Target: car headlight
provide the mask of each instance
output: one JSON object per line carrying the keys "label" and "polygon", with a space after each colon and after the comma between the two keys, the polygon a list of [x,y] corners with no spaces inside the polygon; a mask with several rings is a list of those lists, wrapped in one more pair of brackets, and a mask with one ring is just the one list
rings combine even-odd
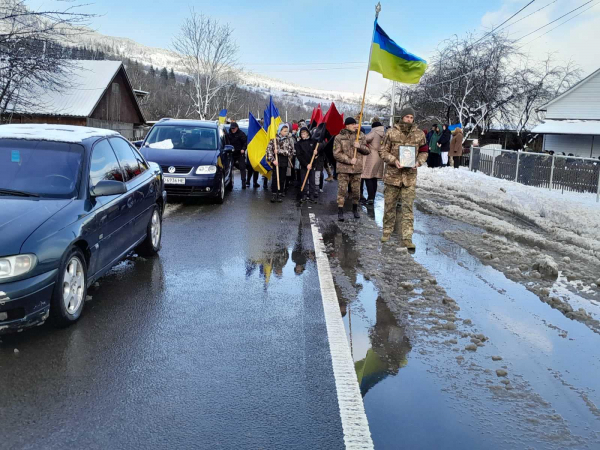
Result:
{"label": "car headlight", "polygon": [[217,167],[213,165],[206,165],[204,166],[199,166],[196,171],[196,174],[212,174],[216,173],[217,169]]}
{"label": "car headlight", "polygon": [[30,254],[23,254],[25,255],[20,255],[5,257],[0,257],[0,279],[9,278],[19,276],[29,272],[34,268],[37,263],[37,256]]}

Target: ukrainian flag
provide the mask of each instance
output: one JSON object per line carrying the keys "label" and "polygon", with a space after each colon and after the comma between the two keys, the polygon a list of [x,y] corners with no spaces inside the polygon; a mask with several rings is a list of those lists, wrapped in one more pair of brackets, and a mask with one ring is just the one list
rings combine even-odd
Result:
{"label": "ukrainian flag", "polygon": [[384,78],[408,84],[417,84],[427,69],[427,65],[426,61],[408,52],[393,41],[378,24],[376,19],[371,52],[370,66],[370,70],[380,73]]}
{"label": "ukrainian flag", "polygon": [[263,127],[267,134],[269,141],[275,138],[277,135],[278,128],[282,121],[278,110],[273,103],[271,96],[269,104],[264,112],[264,123]]}
{"label": "ukrainian flag", "polygon": [[219,114],[219,122],[220,124],[224,124],[226,120],[227,113],[227,109],[222,109]]}
{"label": "ukrainian flag", "polygon": [[272,168],[266,157],[266,151],[269,140],[267,136],[267,132],[263,129],[251,113],[249,115],[249,124],[247,142],[247,150],[250,163],[253,169],[269,179],[270,179]]}

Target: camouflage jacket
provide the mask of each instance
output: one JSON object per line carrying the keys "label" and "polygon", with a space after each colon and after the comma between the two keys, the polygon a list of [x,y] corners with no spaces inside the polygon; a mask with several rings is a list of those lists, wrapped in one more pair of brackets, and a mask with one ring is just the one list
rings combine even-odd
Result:
{"label": "camouflage jacket", "polygon": [[414,146],[417,153],[416,158],[418,168],[426,162],[428,154],[425,135],[423,131],[418,128],[416,124],[412,124],[410,127],[406,124],[397,123],[393,128],[388,130],[379,151],[380,158],[386,163],[386,167],[384,177],[384,183],[396,186],[416,186],[417,168],[406,168],[398,169],[395,164],[399,156],[399,146]]}
{"label": "camouflage jacket", "polygon": [[[294,146],[294,142],[293,138],[289,135],[285,137],[282,137],[278,135],[276,139],[277,139],[277,149],[278,159],[283,156],[289,159],[293,158],[295,154]],[[275,151],[274,140],[270,140],[267,149],[267,159],[271,162],[275,160]]]}
{"label": "camouflage jacket", "polygon": [[337,163],[337,173],[350,173],[348,174],[362,173],[363,167],[363,155],[368,155],[370,151],[366,144],[366,139],[364,134],[360,132],[359,143],[361,144],[361,148],[357,149],[356,156],[357,161],[355,165],[350,164],[355,152],[354,143],[356,140],[356,133],[344,128],[334,139],[333,151],[333,155]]}

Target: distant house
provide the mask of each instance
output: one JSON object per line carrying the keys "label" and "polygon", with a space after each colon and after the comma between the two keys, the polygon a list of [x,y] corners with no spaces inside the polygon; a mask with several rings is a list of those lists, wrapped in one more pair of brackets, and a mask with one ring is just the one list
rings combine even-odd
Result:
{"label": "distant house", "polygon": [[132,141],[143,136],[145,120],[138,101],[148,93],[133,89],[122,62],[118,61],[74,60],[68,76],[68,85],[61,92],[43,91],[32,93],[36,101],[27,101],[33,105],[24,109],[17,106],[10,118],[10,123],[36,123],[63,124],[95,127],[114,130]]}
{"label": "distant house", "polygon": [[543,150],[567,154],[571,153],[580,157],[590,157],[597,158],[600,154],[600,68],[593,73],[550,102],[538,109],[538,113],[545,115],[543,122],[535,127],[531,132],[543,135]]}

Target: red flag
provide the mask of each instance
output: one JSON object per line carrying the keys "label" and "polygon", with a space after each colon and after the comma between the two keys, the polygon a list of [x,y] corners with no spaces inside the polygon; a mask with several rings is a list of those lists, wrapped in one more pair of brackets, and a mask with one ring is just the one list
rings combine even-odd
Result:
{"label": "red flag", "polygon": [[323,122],[323,114],[321,108],[321,104],[319,104],[317,108],[313,110],[313,115],[311,116],[311,120],[310,127],[311,129]]}
{"label": "red flag", "polygon": [[326,125],[327,130],[331,136],[335,136],[344,128],[344,124],[343,115],[340,115],[334,103],[332,102],[330,107],[323,120]]}

